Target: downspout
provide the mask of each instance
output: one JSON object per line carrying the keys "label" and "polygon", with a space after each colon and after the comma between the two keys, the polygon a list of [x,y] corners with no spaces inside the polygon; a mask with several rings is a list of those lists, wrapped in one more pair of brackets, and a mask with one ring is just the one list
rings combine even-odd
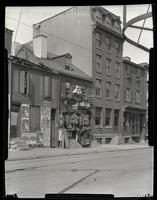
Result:
{"label": "downspout", "polygon": [[9,60],[8,69],[8,148],[10,148],[10,133],[11,119],[11,68],[12,60],[11,59],[7,59]]}

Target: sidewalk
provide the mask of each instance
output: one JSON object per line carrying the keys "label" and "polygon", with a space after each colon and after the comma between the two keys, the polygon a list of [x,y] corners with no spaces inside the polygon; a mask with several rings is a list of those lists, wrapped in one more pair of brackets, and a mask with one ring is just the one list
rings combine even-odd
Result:
{"label": "sidewalk", "polygon": [[115,145],[109,144],[107,145],[103,144],[96,147],[82,148],[61,149],[57,148],[47,148],[43,147],[39,148],[35,148],[25,151],[8,151],[8,161],[27,160],[31,159],[48,158],[52,157],[73,155],[88,154],[99,152],[119,151],[138,149],[145,148],[151,148],[153,147],[149,147],[147,143],[139,143],[137,144],[129,144]]}

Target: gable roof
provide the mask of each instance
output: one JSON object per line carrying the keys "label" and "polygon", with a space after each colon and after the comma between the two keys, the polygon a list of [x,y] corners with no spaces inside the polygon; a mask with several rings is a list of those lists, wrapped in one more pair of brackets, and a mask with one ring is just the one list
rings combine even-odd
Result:
{"label": "gable roof", "polygon": [[[49,52],[48,53],[48,57],[47,59],[41,58],[36,57],[33,52],[32,41],[21,45],[21,47],[18,52],[17,51],[16,57],[21,58],[19,57],[23,58],[24,60],[24,56],[22,57],[22,49],[25,49],[27,52],[28,50],[31,55],[32,59],[28,58],[27,59],[28,62],[32,62],[36,65],[43,65],[49,68],[52,72],[56,73],[56,72],[61,74],[77,78],[83,79],[89,81],[91,81],[91,77],[90,77],[87,75],[74,65],[72,64],[65,64],[70,68],[69,70],[65,69],[65,65],[64,67],[60,65],[60,64],[53,60],[53,58],[61,57],[66,56],[72,56],[68,53],[64,54],[59,56],[57,56]],[[25,58],[26,60],[26,57]]]}

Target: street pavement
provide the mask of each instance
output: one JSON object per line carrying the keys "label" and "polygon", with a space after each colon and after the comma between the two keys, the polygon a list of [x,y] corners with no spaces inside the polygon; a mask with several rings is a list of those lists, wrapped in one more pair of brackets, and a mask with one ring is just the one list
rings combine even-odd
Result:
{"label": "street pavement", "polygon": [[[43,197],[47,193],[71,193],[114,194],[115,197],[122,196],[135,196],[148,194],[153,195],[153,147],[149,147],[145,144],[134,144],[128,145],[101,145],[97,147],[78,149],[54,149],[42,148],[25,151],[9,152],[10,157],[6,162],[6,171],[5,175],[6,179],[6,194],[17,194],[19,198]],[[15,160],[15,154],[19,156]]]}
{"label": "street pavement", "polygon": [[33,148],[29,150],[23,151],[10,151],[9,149],[8,156],[8,160],[20,160],[31,159],[48,157],[52,157],[66,155],[85,154],[87,154],[95,152],[110,151],[129,150],[134,149],[145,148],[149,148],[151,147],[147,145],[149,144],[145,142],[145,143],[124,144],[120,145],[108,144],[94,146],[87,148],[74,148],[68,149],[50,148],[41,147],[39,148]]}

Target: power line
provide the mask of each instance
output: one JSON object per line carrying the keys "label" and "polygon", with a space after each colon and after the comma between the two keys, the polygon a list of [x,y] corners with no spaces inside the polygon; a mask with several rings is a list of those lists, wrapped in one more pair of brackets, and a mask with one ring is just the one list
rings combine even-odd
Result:
{"label": "power line", "polygon": [[21,18],[22,12],[22,7],[21,10],[18,22],[17,28],[15,34],[15,35],[14,41],[13,46],[16,40],[18,30]]}
{"label": "power line", "polygon": [[[42,30],[41,31],[41,32],[46,34],[52,37],[54,37],[58,39],[62,40],[66,42],[76,46],[90,52],[93,52],[91,50],[80,45],[74,43],[70,41],[64,39],[55,35]],[[27,24],[20,21],[20,22],[14,18],[12,18],[8,16],[5,16],[8,18],[14,21],[16,21],[20,23],[33,29],[33,26]]]}
{"label": "power line", "polygon": [[[143,29],[141,29],[138,39],[138,42],[137,42],[139,45],[139,42]],[[144,19],[142,27],[144,27],[146,20],[147,19]],[[149,12],[150,4],[148,5],[147,14]]]}

